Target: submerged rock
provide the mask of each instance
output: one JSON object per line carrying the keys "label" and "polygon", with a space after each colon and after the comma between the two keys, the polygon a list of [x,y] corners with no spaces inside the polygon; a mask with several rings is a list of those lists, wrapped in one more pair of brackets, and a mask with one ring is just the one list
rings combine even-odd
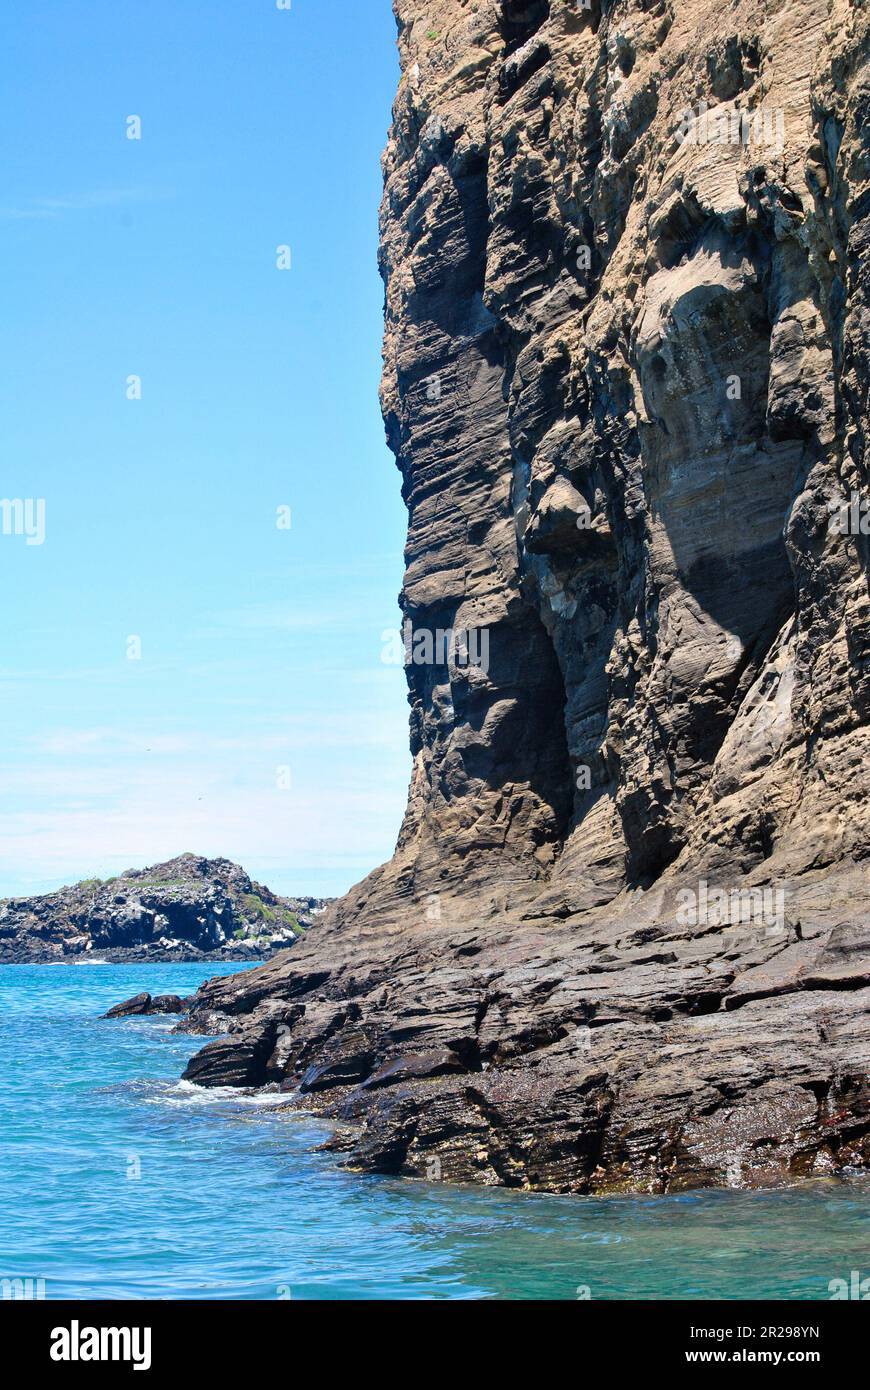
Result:
{"label": "submerged rock", "polygon": [[579,1192],[664,1191],[699,1185],[763,1185],[870,1163],[870,932],[867,922],[870,827],[870,452],[870,142],[867,7],[824,1],[584,5],[531,0],[396,0],[402,73],[386,157],[380,257],[387,293],[382,407],[410,515],[402,609],[414,632],[485,631],[477,666],[442,655],[408,662],[413,773],[396,856],[343,899],[293,954],[239,980],[208,983],[194,1000],[190,1025],[226,1028],[219,1069],[306,1088],[304,1103],[336,1118],[349,1162],[385,1172]]}

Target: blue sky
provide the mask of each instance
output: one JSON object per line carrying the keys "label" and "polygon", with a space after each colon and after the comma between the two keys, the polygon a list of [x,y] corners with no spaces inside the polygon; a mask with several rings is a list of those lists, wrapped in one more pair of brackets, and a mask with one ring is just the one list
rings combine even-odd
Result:
{"label": "blue sky", "polygon": [[[0,103],[4,159],[0,206],[4,299],[0,338],[0,498],[45,499],[45,543],[0,534],[0,572],[5,616],[0,664],[0,896],[42,891],[82,877],[105,876],[187,851],[231,857],[281,892],[340,893],[393,852],[410,771],[404,672],[382,662],[383,629],[398,626],[405,516],[377,405],[383,295],[376,264],[380,165],[398,71],[390,0],[293,0],[290,12],[257,0],[4,0],[0,28],[5,73]],[[275,267],[280,245],[291,247],[292,269]],[[141,117],[141,140],[127,139],[129,116]],[[141,377],[141,400],[128,400],[128,377]],[[276,525],[279,507],[291,508],[290,530]]]}

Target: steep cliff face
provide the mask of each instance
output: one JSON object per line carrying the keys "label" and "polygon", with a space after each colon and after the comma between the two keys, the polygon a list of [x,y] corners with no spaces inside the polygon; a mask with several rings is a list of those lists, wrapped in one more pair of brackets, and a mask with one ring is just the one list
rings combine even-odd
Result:
{"label": "steep cliff face", "polygon": [[478,664],[422,644],[408,665],[414,773],[396,857],[339,904],[313,940],[245,980],[206,987],[193,1011],[194,1026],[230,1029],[191,1064],[197,1081],[300,1084],[307,1100],[346,1122],[335,1142],[378,1170],[583,1191],[772,1181],[870,1160],[870,929],[866,928],[869,609],[867,544],[870,239],[870,84],[867,10],[855,0],[607,3],[570,0],[396,0],[403,74],[385,164],[381,259],[387,294],[383,410],[410,517],[402,610],[413,634],[467,633]]}

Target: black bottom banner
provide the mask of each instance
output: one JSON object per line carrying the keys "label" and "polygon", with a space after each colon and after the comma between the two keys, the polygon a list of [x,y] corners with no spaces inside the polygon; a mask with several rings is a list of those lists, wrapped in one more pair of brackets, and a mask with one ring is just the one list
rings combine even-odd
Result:
{"label": "black bottom banner", "polygon": [[826,1375],[850,1369],[861,1357],[870,1325],[860,1299],[824,1302],[585,1302],[546,1306],[546,1327],[540,1323],[541,1304],[511,1304],[511,1323],[501,1325],[498,1309],[477,1306],[440,1313],[419,1303],[380,1305],[329,1302],[75,1302],[0,1301],[0,1319],[12,1365],[63,1380],[112,1374],[225,1376],[242,1370],[256,1376],[258,1364],[285,1360],[289,1376],[299,1351],[327,1333],[325,1368],[331,1371],[346,1358],[356,1373],[363,1371],[377,1340],[383,1357],[386,1332],[428,1337],[423,1365],[429,1377],[440,1368],[455,1374],[457,1348],[450,1334],[456,1331],[473,1340],[461,1359],[467,1364],[476,1339],[489,1355],[509,1354],[519,1339],[549,1337],[583,1337],[584,1354],[605,1360],[613,1373],[640,1371],[650,1374],[682,1367],[703,1377],[710,1368],[767,1367],[773,1378],[795,1366],[815,1368]]}

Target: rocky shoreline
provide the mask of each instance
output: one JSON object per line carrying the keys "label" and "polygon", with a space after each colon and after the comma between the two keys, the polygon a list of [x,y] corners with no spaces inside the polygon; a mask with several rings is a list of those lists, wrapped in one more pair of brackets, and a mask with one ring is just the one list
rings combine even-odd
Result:
{"label": "rocky shoreline", "polygon": [[250,879],[243,869],[227,860],[211,860],[188,854],[143,870],[129,870],[110,881],[86,880],[51,894],[0,901],[0,964],[76,963],[99,960],[107,963],[256,962],[269,958],[295,944],[316,921],[328,902],[313,898],[283,898]]}
{"label": "rocky shoreline", "polygon": [[766,1187],[870,1166],[870,1042],[859,1021],[870,1011],[870,973],[865,936],[834,931],[820,918],[801,941],[791,925],[778,945],[759,943],[752,930],[696,933],[667,926],[667,901],[624,906],[625,917],[555,923],[541,919],[532,900],[513,916],[494,911],[484,925],[467,917],[467,904],[445,904],[447,942],[419,920],[412,948],[367,958],[362,976],[335,915],[314,940],[259,969],[202,986],[179,1030],[221,1036],[192,1057],[183,1077],[201,1086],[268,1087],[297,1092],[300,1106],[336,1121],[331,1147],[353,1167],[411,1177],[580,1193],[671,1192],[705,1186]]}
{"label": "rocky shoreline", "polygon": [[425,640],[407,667],[414,772],[395,856],[325,914],[315,934],[259,969],[202,986],[182,1027],[223,1037],[193,1057],[185,1075],[198,1085],[281,1086],[338,1123],[335,1142],[352,1165],[383,1173],[578,1193],[669,1192],[700,1186],[768,1186],[870,1166],[870,554],[862,517],[870,499],[870,146],[867,9],[853,0],[701,0],[575,5],[544,0],[396,0],[402,73],[384,165],[380,260],[387,293],[382,408],[410,516],[401,614],[414,633],[486,632],[486,662],[462,662]]}

